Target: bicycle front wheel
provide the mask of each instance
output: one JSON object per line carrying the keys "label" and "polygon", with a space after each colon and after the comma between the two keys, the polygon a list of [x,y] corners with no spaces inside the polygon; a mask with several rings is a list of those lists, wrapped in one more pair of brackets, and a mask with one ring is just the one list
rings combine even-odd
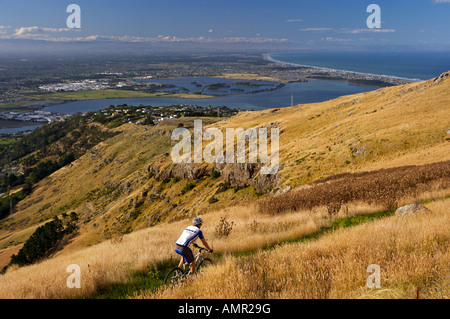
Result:
{"label": "bicycle front wheel", "polygon": [[169,271],[164,280],[164,285],[173,285],[175,286],[180,284],[185,281],[185,276],[184,272],[181,268],[177,267],[175,267]]}
{"label": "bicycle front wheel", "polygon": [[201,260],[197,267],[197,273],[201,273],[204,269],[204,268],[209,266],[212,265],[212,260],[208,258],[203,258],[205,259]]}

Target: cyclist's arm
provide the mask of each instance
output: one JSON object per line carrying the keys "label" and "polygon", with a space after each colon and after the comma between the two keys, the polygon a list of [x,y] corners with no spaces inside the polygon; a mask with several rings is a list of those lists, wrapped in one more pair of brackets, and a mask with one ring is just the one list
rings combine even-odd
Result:
{"label": "cyclist's arm", "polygon": [[201,240],[204,246],[210,251],[212,251],[212,250],[205,239],[206,238],[202,238]]}

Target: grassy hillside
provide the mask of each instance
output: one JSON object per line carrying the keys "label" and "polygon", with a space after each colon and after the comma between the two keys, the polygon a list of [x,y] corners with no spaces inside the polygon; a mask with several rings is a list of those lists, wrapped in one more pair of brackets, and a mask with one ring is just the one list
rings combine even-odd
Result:
{"label": "grassy hillside", "polygon": [[[0,222],[0,249],[15,249],[24,242],[38,226],[57,215],[74,211],[80,216],[80,233],[57,255],[66,256],[88,246],[103,247],[110,245],[108,240],[144,228],[148,231],[162,232],[162,228],[145,228],[165,222],[175,222],[170,224],[174,231],[185,222],[176,222],[199,214],[205,214],[235,205],[248,203],[262,196],[261,192],[252,187],[225,184],[221,177],[212,174],[212,166],[204,168],[206,173],[195,179],[170,178],[158,178],[173,169],[169,153],[174,142],[170,140],[170,132],[182,122],[185,127],[192,128],[193,117],[162,122],[154,127],[127,124],[115,129],[119,134],[98,144],[75,161],[41,181],[34,187],[33,193],[18,204],[16,213]],[[298,188],[320,179],[346,172],[360,172],[407,165],[419,165],[450,160],[448,109],[450,102],[450,81],[448,73],[437,79],[348,96],[325,102],[254,112],[243,112],[229,119],[217,122],[214,118],[204,122],[204,127],[241,128],[277,126],[280,130],[280,188]],[[281,236],[298,237],[298,233],[285,232],[282,228]],[[271,241],[271,236],[259,236],[257,241]],[[188,169],[193,172],[206,165],[194,165]],[[444,190],[438,188],[439,196],[446,196]],[[171,251],[168,242],[164,249]],[[161,261],[168,257],[163,253]],[[157,263],[159,257],[149,263]],[[150,260],[145,257],[144,265]],[[213,196],[218,201],[210,201]]]}
{"label": "grassy hillside", "polygon": [[[10,269],[1,277],[0,298],[93,298],[112,297],[177,298],[188,295],[197,298],[317,298],[400,297],[416,287],[448,276],[449,211],[450,199],[447,189],[447,199],[430,201],[426,205],[432,212],[401,218],[393,215],[393,211],[377,206],[360,203],[355,203],[331,219],[323,207],[308,211],[303,210],[275,215],[261,214],[255,205],[237,206],[211,212],[204,216],[205,223],[202,230],[215,252],[212,256],[215,265],[186,285],[175,289],[165,289],[161,286],[165,273],[178,262],[179,258],[173,251],[173,245],[180,232],[191,221],[164,222],[156,226],[140,230],[84,249],[65,253],[30,266]],[[370,290],[365,287],[366,271],[367,266],[374,263],[382,267],[382,289]],[[82,281],[81,289],[68,289],[66,285],[67,274],[66,269],[69,264],[77,264],[81,267]],[[218,230],[223,221],[234,222],[231,232],[226,236]],[[421,201],[420,197],[405,199],[398,204]],[[431,196],[444,196],[436,193]]]}
{"label": "grassy hillside", "polygon": [[[432,203],[427,206],[432,209],[433,213],[425,213],[403,218],[393,216],[347,229],[339,229],[314,241],[287,244],[268,250],[261,251],[251,256],[238,257],[230,255],[217,265],[207,268],[201,276],[182,286],[174,289],[162,289],[155,293],[145,293],[140,297],[149,298],[193,298],[248,299],[281,298],[285,299],[322,298],[400,298],[420,287],[448,276],[450,269],[450,256],[448,252],[450,235],[448,230],[450,226],[449,200]],[[367,267],[373,264],[380,266],[381,288],[372,290],[365,285],[368,277]],[[441,286],[424,289],[423,293],[430,296],[435,293],[434,298],[449,298],[448,289],[437,292]]]}

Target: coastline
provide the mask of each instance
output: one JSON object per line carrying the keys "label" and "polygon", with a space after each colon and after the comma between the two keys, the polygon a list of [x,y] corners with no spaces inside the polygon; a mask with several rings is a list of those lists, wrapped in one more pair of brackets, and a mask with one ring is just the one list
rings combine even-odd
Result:
{"label": "coastline", "polygon": [[381,79],[399,80],[402,81],[416,82],[423,81],[420,79],[414,79],[402,77],[393,76],[378,74],[359,72],[347,70],[329,68],[317,66],[299,64],[290,62],[280,61],[282,60],[277,60],[272,57],[272,53],[263,53],[263,59],[269,62],[282,64],[292,66],[312,69],[325,72],[335,72],[342,73],[350,75],[355,75],[369,77],[373,77]]}

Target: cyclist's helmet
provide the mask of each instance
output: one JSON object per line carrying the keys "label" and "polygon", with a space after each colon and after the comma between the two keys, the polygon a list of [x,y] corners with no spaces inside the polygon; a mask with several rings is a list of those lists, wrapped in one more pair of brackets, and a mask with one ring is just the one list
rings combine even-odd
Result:
{"label": "cyclist's helmet", "polygon": [[203,220],[199,217],[195,217],[193,220],[193,225],[198,225],[203,224]]}

